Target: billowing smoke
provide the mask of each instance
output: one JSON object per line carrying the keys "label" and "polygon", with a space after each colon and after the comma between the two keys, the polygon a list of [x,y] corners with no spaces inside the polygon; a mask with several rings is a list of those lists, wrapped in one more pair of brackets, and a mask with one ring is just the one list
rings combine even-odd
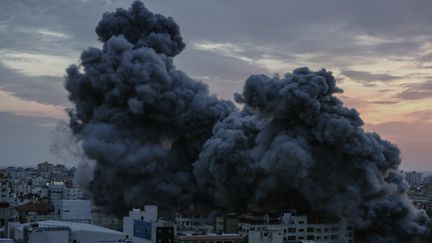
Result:
{"label": "billowing smoke", "polygon": [[95,30],[103,45],[102,49],[90,48],[82,53],[80,66],[71,65],[67,70],[66,88],[75,107],[69,111],[71,129],[82,144],[83,151],[89,159],[96,161],[90,190],[96,203],[120,215],[130,208],[152,203],[165,207],[186,207],[203,205],[233,211],[255,209],[299,207],[353,222],[359,233],[365,240],[377,241],[386,234],[397,234],[401,240],[417,241],[426,233],[425,225],[428,220],[424,212],[416,210],[406,196],[408,186],[399,172],[400,153],[397,147],[373,133],[364,132],[363,123],[356,111],[345,107],[335,94],[342,93],[331,73],[324,70],[314,72],[306,68],[299,68],[281,78],[277,76],[253,75],[247,79],[243,93],[235,95],[235,101],[244,106],[240,111],[229,101],[221,100],[210,94],[206,85],[189,77],[173,65],[173,57],[181,52],[185,46],[176,23],[170,18],[151,13],[141,2],[134,2],[129,10],[119,9],[115,12],[105,14]]}

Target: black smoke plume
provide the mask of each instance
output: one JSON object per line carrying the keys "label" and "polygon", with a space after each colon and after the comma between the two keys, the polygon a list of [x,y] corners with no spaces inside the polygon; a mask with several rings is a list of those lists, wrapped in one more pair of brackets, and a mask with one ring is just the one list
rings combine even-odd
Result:
{"label": "black smoke plume", "polygon": [[210,94],[206,85],[189,77],[173,65],[173,57],[181,52],[185,46],[175,20],[150,12],[137,0],[129,10],[118,9],[113,13],[105,13],[95,30],[103,48],[90,48],[82,53],[80,66],[73,65],[68,68],[65,86],[69,93],[69,99],[76,105],[69,112],[71,129],[82,143],[82,148],[88,158],[96,162],[90,187],[95,203],[121,215],[130,208],[152,203],[168,207],[186,207],[203,205],[233,211],[261,208],[306,207],[311,210],[351,221],[365,241],[379,241],[384,235],[396,235],[403,241],[418,241],[426,232],[425,224],[428,220],[424,212],[416,210],[406,196],[407,185],[398,169],[400,162],[400,152],[396,146],[380,138],[378,134],[365,132],[362,127],[363,123],[356,110],[347,108],[335,95],[342,92],[331,73],[325,70],[314,72],[306,68],[299,68],[281,78],[277,76],[253,75],[246,80],[243,93],[234,95],[236,102],[244,105],[242,110],[237,109],[232,102],[221,100]]}

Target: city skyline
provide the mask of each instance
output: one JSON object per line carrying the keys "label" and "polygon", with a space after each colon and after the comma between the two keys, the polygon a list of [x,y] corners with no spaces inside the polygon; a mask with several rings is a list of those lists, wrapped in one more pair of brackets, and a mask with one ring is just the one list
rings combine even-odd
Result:
{"label": "city skyline", "polygon": [[[146,6],[173,18],[182,27],[181,31],[187,46],[186,50],[176,58],[175,65],[193,77],[208,84],[211,92],[230,100],[234,92],[240,92],[244,81],[250,74],[261,73],[269,75],[277,72],[281,75],[297,66],[309,66],[313,71],[322,68],[332,71],[345,93],[339,96],[348,107],[358,109],[368,131],[375,131],[385,138],[399,145],[402,152],[402,170],[430,171],[432,152],[429,148],[432,141],[432,112],[429,107],[432,95],[431,75],[432,61],[430,26],[430,3],[423,1],[412,3],[397,1],[346,3],[342,1],[330,1],[325,4],[314,2],[317,8],[311,8],[309,4],[277,1],[271,5],[253,1],[232,3],[203,1],[189,1],[176,5],[168,1],[145,1]],[[50,1],[43,5],[35,1],[7,2],[1,4],[0,35],[4,38],[0,49],[0,131],[4,138],[0,140],[0,163],[15,165],[34,165],[48,157],[50,161],[58,161],[74,165],[72,161],[62,161],[50,152],[53,131],[58,121],[67,120],[64,109],[71,107],[63,87],[65,68],[71,64],[77,64],[81,51],[90,46],[100,47],[94,32],[94,25],[104,12],[119,7],[128,7],[132,1]]]}

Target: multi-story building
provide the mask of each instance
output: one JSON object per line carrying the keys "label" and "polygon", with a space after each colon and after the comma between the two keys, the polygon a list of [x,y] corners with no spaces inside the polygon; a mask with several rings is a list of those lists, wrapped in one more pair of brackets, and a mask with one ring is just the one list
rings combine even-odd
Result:
{"label": "multi-story building", "polygon": [[57,216],[60,221],[64,221],[82,223],[88,223],[88,224],[92,223],[91,206],[91,200],[60,200],[56,206],[56,212]]}
{"label": "multi-story building", "polygon": [[425,177],[423,181],[424,184],[428,186],[432,186],[432,175],[428,175],[430,176]]}
{"label": "multi-story building", "polygon": [[40,200],[42,201],[32,202],[19,206],[15,208],[18,212],[19,214],[19,221],[22,223],[30,222],[34,222],[46,220],[53,220],[56,218],[55,214],[55,210],[54,206],[50,204],[47,200]]}
{"label": "multi-story building", "polygon": [[5,202],[0,202],[0,228],[6,229],[9,221],[16,221],[18,218],[18,213],[14,208],[10,207],[9,203]]}
{"label": "multi-story building", "polygon": [[10,180],[6,175],[2,174],[0,174],[0,202],[8,202],[10,201],[11,191],[10,184]]}
{"label": "multi-story building", "polygon": [[123,218],[123,232],[127,234],[133,241],[135,243],[157,243],[159,242],[174,243],[174,239],[175,231],[174,222],[158,220],[157,206],[149,205],[145,205],[143,212],[139,209],[134,209],[128,213],[130,214]]}
{"label": "multi-story building", "polygon": [[204,243],[239,243],[243,242],[243,238],[238,234],[180,234],[175,237],[175,243],[197,243],[195,242]]}
{"label": "multi-story building", "polygon": [[63,198],[63,199],[68,200],[77,200],[84,199],[84,192],[78,187],[64,187]]}
{"label": "multi-story building", "polygon": [[37,169],[41,172],[49,172],[53,170],[54,166],[55,165],[50,163],[46,161],[42,163],[40,163],[37,165]]}
{"label": "multi-story building", "polygon": [[29,177],[28,176],[27,172],[24,168],[20,167],[16,168],[12,167],[8,172],[9,175],[11,179],[16,180],[24,180]]}
{"label": "multi-story building", "polygon": [[175,218],[176,230],[179,231],[188,231],[207,232],[211,232],[214,230],[214,226],[209,224],[208,221],[208,210],[203,209],[199,209],[191,210],[187,209],[189,210],[184,210],[177,212],[176,213]]}
{"label": "multi-story building", "polygon": [[345,223],[341,221],[308,217],[307,215],[300,215],[293,211],[282,211],[284,212],[262,213],[254,213],[242,215],[239,218],[240,234],[250,242],[281,243],[291,243],[303,241],[324,242],[345,242],[349,243],[353,242],[353,230]]}
{"label": "multi-story building", "polygon": [[113,229],[116,230],[122,230],[123,226],[122,223],[123,223],[121,219],[113,215],[108,214],[104,213],[101,209],[95,208],[93,208],[92,213],[92,224],[107,228]]}
{"label": "multi-story building", "polygon": [[238,233],[239,231],[239,220],[237,214],[233,213],[229,214],[228,214],[221,216],[216,217],[215,228],[215,232],[218,233],[224,233],[229,234]]}
{"label": "multi-story building", "polygon": [[64,196],[64,191],[65,187],[63,182],[59,181],[54,181],[56,182],[52,182],[48,183],[48,196],[50,203],[54,204],[53,205],[57,204],[60,200],[64,199],[63,194]]}
{"label": "multi-story building", "polygon": [[417,172],[413,171],[411,172],[407,172],[405,173],[405,177],[408,183],[412,186],[414,186],[422,184],[423,180],[423,178],[422,173]]}

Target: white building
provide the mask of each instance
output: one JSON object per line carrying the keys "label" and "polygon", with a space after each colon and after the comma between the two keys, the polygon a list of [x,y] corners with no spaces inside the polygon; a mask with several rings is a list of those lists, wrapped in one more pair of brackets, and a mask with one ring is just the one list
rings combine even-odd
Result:
{"label": "white building", "polygon": [[124,233],[89,224],[59,221],[49,220],[51,221],[43,221],[35,223],[19,224],[14,231],[14,237],[15,242],[26,243],[68,243],[72,242],[81,243],[91,243],[114,242],[131,242]]}
{"label": "white building", "polygon": [[134,209],[130,211],[128,216],[123,218],[123,232],[128,235],[132,239],[134,243],[154,243],[161,242],[174,243],[174,233],[175,235],[174,223],[160,220],[158,218],[157,206],[149,205],[145,205],[143,212],[139,209]]}
{"label": "white building", "polygon": [[50,182],[52,183],[48,183],[48,193],[49,201],[54,205],[56,205],[60,200],[64,199],[63,196],[63,192],[65,187],[63,182]]}
{"label": "white building", "polygon": [[56,208],[56,212],[60,221],[64,221],[84,223],[91,223],[92,221],[91,208],[91,201],[89,200],[60,200],[57,205]]}
{"label": "white building", "polygon": [[63,199],[68,200],[77,200],[82,199],[84,198],[84,194],[82,190],[80,188],[76,187],[66,187],[62,190],[64,190],[63,195]]}
{"label": "white building", "polygon": [[353,243],[353,230],[345,222],[334,220],[310,219],[305,215],[298,215],[294,212],[282,212],[282,214],[269,216],[268,214],[258,215],[244,215],[240,216],[240,233],[243,237],[248,238],[249,242],[264,243],[291,243],[304,241],[323,242],[321,243],[328,242],[334,243],[339,242]]}

